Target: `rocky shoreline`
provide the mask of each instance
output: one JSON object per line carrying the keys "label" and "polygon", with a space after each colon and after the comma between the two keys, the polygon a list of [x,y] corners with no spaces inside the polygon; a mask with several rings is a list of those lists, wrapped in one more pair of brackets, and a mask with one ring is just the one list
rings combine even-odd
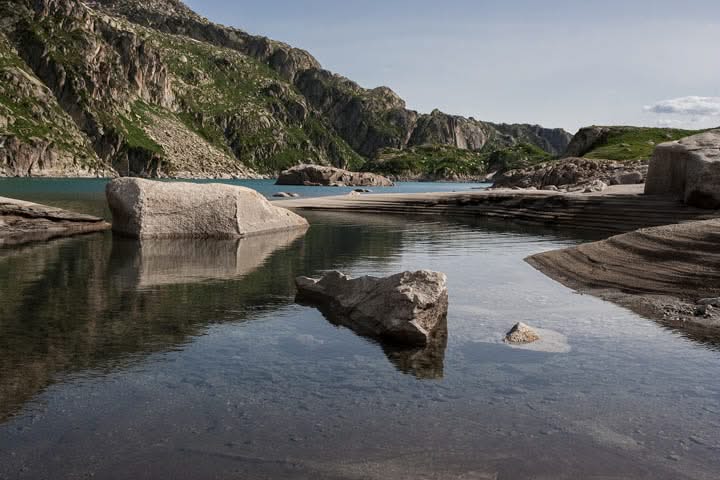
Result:
{"label": "rocky shoreline", "polygon": [[691,330],[696,335],[703,335],[706,329],[720,329],[720,309],[713,307],[708,300],[720,298],[720,219],[642,229],[568,249],[542,253],[525,259],[529,264],[567,287],[608,300],[628,308],[641,315],[652,318],[670,326]]}
{"label": "rocky shoreline", "polygon": [[2,197],[0,197],[0,246],[15,245],[37,241],[45,241],[55,238],[85,233],[98,232],[111,229],[111,225],[100,218],[68,211],[61,209],[24,201]]}

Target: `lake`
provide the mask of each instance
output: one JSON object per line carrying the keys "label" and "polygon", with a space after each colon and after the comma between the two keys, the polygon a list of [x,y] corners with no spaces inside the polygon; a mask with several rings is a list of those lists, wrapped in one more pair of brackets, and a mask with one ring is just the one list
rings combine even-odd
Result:
{"label": "lake", "polygon": [[[0,249],[0,478],[85,478],[122,479],[161,478],[496,479],[541,478],[717,479],[720,467],[720,350],[596,298],[577,294],[545,277],[522,261],[528,255],[589,240],[590,235],[487,221],[453,221],[440,218],[304,212],[312,226],[305,235],[285,234],[234,241],[131,241],[103,233]],[[352,275],[382,275],[424,268],[441,271],[449,276],[448,340],[425,349],[397,350],[329,323],[316,309],[295,304],[294,277],[337,269]],[[102,180],[38,180],[0,179],[0,194],[105,215]],[[519,320],[539,328],[551,341],[546,349],[513,348],[501,342],[505,332]],[[274,187],[270,181],[235,181],[270,195],[276,191],[300,191],[306,196],[343,192],[336,188]],[[394,191],[453,191],[478,186],[451,184],[399,184]]]}

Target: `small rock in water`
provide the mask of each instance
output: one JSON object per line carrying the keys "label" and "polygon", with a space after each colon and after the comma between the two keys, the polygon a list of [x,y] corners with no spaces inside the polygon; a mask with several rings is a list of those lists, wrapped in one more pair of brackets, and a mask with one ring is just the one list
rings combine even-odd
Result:
{"label": "small rock in water", "polygon": [[292,197],[292,195],[286,192],[280,192],[273,194],[273,197],[280,198],[288,198]]}
{"label": "small rock in water", "polygon": [[516,344],[528,344],[540,340],[539,336],[531,327],[521,322],[513,327],[507,334],[505,338],[505,343]]}
{"label": "small rock in water", "polygon": [[365,189],[355,189],[354,192],[361,193],[371,193],[372,191],[373,190]]}
{"label": "small rock in water", "polygon": [[432,342],[433,332],[445,325],[448,305],[447,278],[443,273],[423,270],[414,272],[409,271],[382,278],[368,276],[353,278],[336,271],[329,272],[320,278],[297,277],[296,282],[300,303],[316,306],[331,321],[348,327],[360,334],[392,341],[399,344],[425,346]]}

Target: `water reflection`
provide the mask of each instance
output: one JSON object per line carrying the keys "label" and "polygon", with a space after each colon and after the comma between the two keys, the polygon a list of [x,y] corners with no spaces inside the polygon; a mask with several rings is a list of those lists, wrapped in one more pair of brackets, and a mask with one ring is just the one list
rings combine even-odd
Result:
{"label": "water reflection", "polygon": [[427,344],[420,348],[409,348],[386,343],[381,345],[386,356],[400,372],[412,375],[419,379],[430,380],[442,379],[444,375],[444,364],[448,338],[447,318],[445,316],[431,335]]}
{"label": "water reflection", "polygon": [[86,374],[121,369],[153,352],[175,349],[202,334],[212,323],[248,321],[293,303],[296,276],[354,264],[359,258],[376,258],[381,265],[396,255],[402,244],[402,233],[384,231],[361,225],[343,230],[321,223],[307,231],[292,231],[234,241],[211,240],[137,241],[117,237],[104,233],[25,246],[0,248],[0,419],[10,416],[38,393],[68,373],[79,372]]}
{"label": "water reflection", "polygon": [[126,277],[135,275],[138,289],[166,285],[201,282],[211,280],[225,280],[238,279],[260,268],[274,252],[288,247],[305,234],[305,230],[295,229],[267,235],[260,235],[242,239],[176,239],[131,240],[117,237],[113,241],[112,256],[118,263],[122,262]]}

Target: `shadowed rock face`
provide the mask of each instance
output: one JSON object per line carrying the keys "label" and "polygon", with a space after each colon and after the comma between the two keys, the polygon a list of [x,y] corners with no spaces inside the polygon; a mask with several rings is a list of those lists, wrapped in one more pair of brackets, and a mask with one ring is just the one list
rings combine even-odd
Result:
{"label": "shadowed rock face", "polygon": [[645,190],[645,194],[670,194],[682,197],[686,204],[703,208],[715,209],[720,208],[720,129],[688,137],[675,142],[663,143],[657,147],[651,160]]}
{"label": "shadowed rock face", "polygon": [[168,183],[130,178],[115,179],[106,186],[106,194],[113,217],[113,231],[128,236],[138,238],[240,238],[257,234],[307,228],[308,224],[305,219],[285,209],[273,205],[257,192],[249,188],[219,184]]}
{"label": "shadowed rock face", "polygon": [[392,186],[395,184],[391,180],[383,176],[371,173],[361,172],[352,172],[345,170],[329,167],[314,165],[300,165],[284,171],[280,175],[276,183],[278,185],[303,185],[346,186]]}
{"label": "shadowed rock face", "polygon": [[424,346],[428,344],[433,331],[439,326],[447,314],[448,303],[447,280],[443,273],[424,271],[406,272],[383,278],[366,276],[353,279],[337,271],[330,272],[318,280],[305,277],[297,277],[298,302],[316,306],[329,319],[334,323],[346,326],[361,335],[411,346]]}

